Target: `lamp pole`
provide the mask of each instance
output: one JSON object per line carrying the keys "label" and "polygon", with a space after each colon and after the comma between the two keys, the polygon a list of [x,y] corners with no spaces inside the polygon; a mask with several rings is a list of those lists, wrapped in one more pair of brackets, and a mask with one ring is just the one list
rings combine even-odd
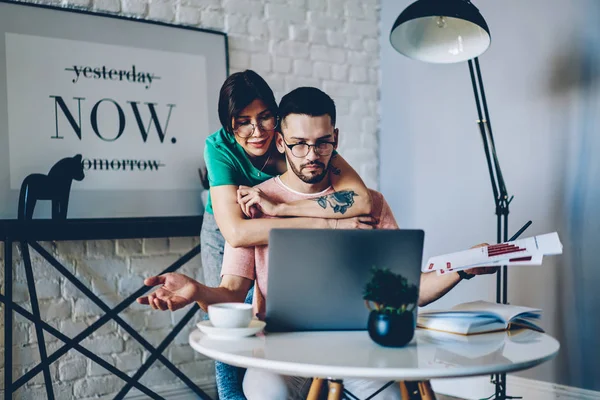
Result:
{"label": "lamp pole", "polygon": [[[514,196],[509,197],[497,156],[483,82],[478,57],[468,60],[470,74],[478,115],[477,123],[479,128],[483,144],[494,197],[495,211],[497,218],[497,243],[508,242],[508,224],[509,206]],[[503,266],[496,274],[496,303],[507,304],[508,275],[507,266]],[[506,373],[492,375],[492,381],[495,385],[495,399],[506,399]]]}
{"label": "lamp pole", "polygon": [[[514,196],[509,197],[503,176],[497,156],[495,145],[483,82],[478,57],[468,60],[470,74],[478,116],[477,124],[478,124],[482,140],[492,187],[497,218],[497,243],[508,242],[508,222],[509,206]],[[497,272],[496,302],[499,303],[507,304],[507,288],[508,282],[507,267],[503,266],[501,271]]]}

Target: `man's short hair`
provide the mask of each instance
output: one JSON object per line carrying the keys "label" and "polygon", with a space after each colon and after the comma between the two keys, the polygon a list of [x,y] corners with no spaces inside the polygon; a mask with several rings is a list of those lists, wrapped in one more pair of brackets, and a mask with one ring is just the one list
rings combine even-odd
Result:
{"label": "man's short hair", "polygon": [[280,120],[283,122],[286,117],[291,114],[296,114],[307,115],[313,117],[317,117],[326,115],[330,116],[332,125],[335,126],[336,120],[336,111],[335,104],[332,98],[324,92],[314,87],[300,87],[285,95],[281,100],[279,107],[279,112]]}

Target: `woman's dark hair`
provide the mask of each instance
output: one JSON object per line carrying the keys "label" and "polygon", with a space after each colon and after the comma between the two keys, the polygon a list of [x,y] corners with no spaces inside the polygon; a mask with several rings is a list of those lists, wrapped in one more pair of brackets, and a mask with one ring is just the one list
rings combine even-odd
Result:
{"label": "woman's dark hair", "polygon": [[322,91],[314,87],[300,87],[285,95],[282,99],[279,105],[279,110],[280,120],[283,124],[284,119],[290,114],[298,114],[307,115],[313,117],[328,115],[330,116],[332,125],[335,126],[336,120],[336,108],[333,99],[328,95]]}
{"label": "woman's dark hair", "polygon": [[220,122],[227,132],[233,133],[232,119],[238,116],[244,108],[245,108],[255,100],[260,99],[274,115],[277,115],[278,107],[273,92],[265,80],[255,72],[251,70],[247,70],[231,74],[225,81],[221,88],[219,98],[218,107],[218,111]]}

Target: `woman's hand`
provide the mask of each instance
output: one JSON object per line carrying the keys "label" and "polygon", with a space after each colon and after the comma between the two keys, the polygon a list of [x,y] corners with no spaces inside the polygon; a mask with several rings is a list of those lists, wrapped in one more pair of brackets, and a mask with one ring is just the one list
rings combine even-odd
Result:
{"label": "woman's hand", "polygon": [[169,310],[174,311],[184,307],[195,302],[198,295],[201,291],[201,284],[193,279],[185,275],[177,273],[167,273],[162,275],[150,277],[144,280],[144,285],[149,286],[162,286],[147,296],[139,297],[137,303],[150,305],[155,310]]}
{"label": "woman's hand", "polygon": [[271,216],[278,216],[279,204],[281,204],[272,200],[259,189],[259,188],[240,185],[237,191],[237,201],[245,215],[250,218],[257,218],[259,212]]}

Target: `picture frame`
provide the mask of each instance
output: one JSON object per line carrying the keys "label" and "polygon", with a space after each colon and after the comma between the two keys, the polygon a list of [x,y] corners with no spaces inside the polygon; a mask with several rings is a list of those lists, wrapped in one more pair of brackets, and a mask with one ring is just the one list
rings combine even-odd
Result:
{"label": "picture frame", "polygon": [[[229,72],[227,35],[222,32],[66,8],[0,0],[0,167],[0,219],[17,219],[19,200],[25,178],[34,173],[52,191],[58,186],[48,172],[59,160],[80,155],[85,178],[71,181],[67,218],[129,218],[199,216],[204,212],[201,197],[204,188],[197,172],[203,167],[203,151],[205,138],[220,127],[217,110],[219,91]],[[51,201],[38,201],[32,218],[51,218]],[[33,197],[35,187],[24,192]]]}

